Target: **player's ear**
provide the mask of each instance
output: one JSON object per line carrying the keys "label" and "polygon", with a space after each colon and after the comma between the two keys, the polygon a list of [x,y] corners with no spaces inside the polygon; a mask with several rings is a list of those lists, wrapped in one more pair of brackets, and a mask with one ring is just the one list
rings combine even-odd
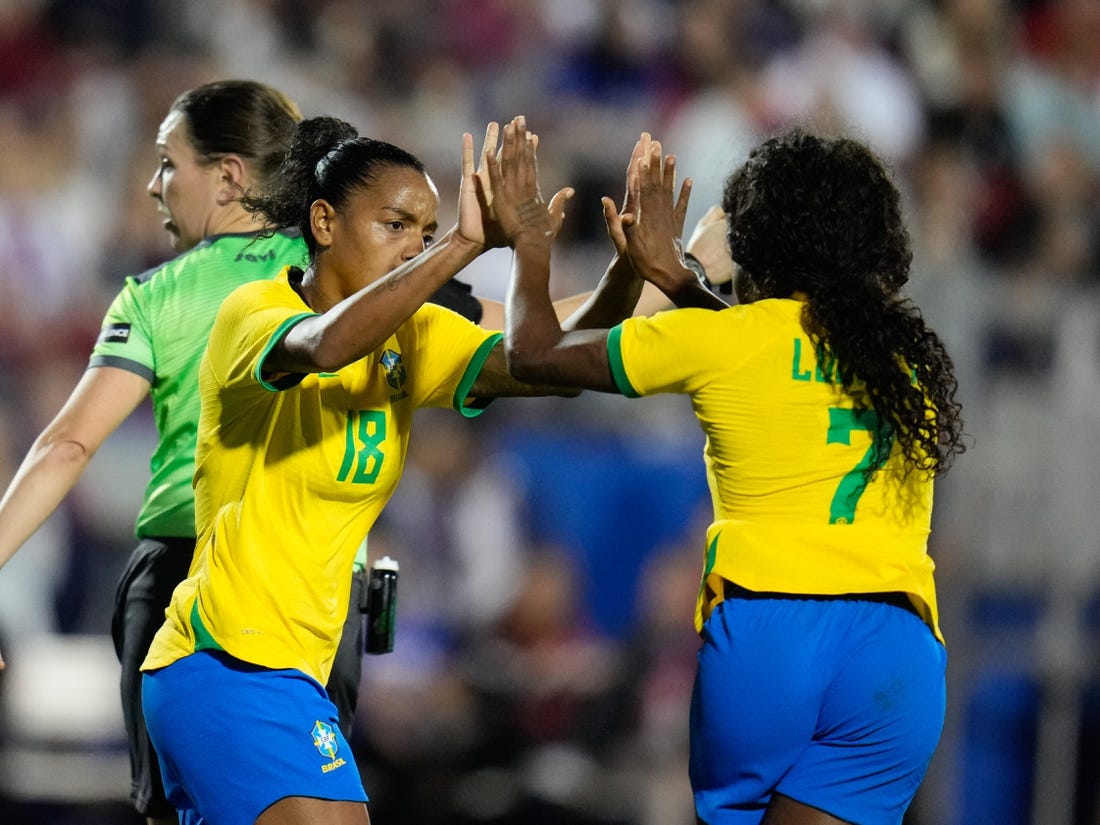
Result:
{"label": "player's ear", "polygon": [[223,176],[234,182],[243,185],[246,171],[245,162],[239,155],[233,154],[227,154],[220,159],[219,166]]}
{"label": "player's ear", "polygon": [[329,202],[323,199],[317,199],[310,207],[310,219],[311,231],[318,246],[327,248],[333,243],[333,226],[335,218],[335,211]]}
{"label": "player's ear", "polygon": [[247,171],[245,161],[238,155],[230,154],[221,158],[218,162],[218,170],[220,175],[221,187],[219,191],[219,202],[224,204],[239,199],[246,189],[245,180]]}

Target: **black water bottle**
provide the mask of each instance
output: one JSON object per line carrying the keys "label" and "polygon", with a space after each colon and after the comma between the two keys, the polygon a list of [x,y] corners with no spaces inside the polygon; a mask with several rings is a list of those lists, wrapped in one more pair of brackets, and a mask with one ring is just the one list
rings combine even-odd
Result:
{"label": "black water bottle", "polygon": [[367,627],[365,649],[368,654],[379,654],[391,652],[394,646],[397,600],[398,563],[387,555],[373,563],[371,568],[368,589]]}

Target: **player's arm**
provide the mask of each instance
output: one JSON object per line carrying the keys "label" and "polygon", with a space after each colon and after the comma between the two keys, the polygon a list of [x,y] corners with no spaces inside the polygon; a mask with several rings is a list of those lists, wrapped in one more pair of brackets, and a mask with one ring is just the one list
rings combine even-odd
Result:
{"label": "player's arm", "polygon": [[477,398],[558,396],[573,397],[580,394],[581,390],[573,386],[549,382],[545,383],[521,381],[510,370],[505,356],[503,344],[499,341],[489,353],[470,391],[470,395]]}
{"label": "player's arm", "polygon": [[684,247],[684,257],[689,264],[696,263],[701,271],[696,273],[709,289],[716,289],[723,294],[732,295],[732,281],[734,265],[729,250],[727,238],[727,215],[719,206],[714,205],[700,218]]}
{"label": "player's arm", "polygon": [[607,329],[579,329],[566,332],[562,329],[549,296],[550,254],[555,232],[539,191],[535,153],[536,142],[529,138],[522,118],[506,126],[500,157],[487,157],[498,221],[514,250],[513,271],[506,304],[505,351],[509,371],[516,379],[530,383],[611,391],[615,389],[609,366],[606,345]]}
{"label": "player's arm", "polygon": [[87,370],[60,411],[33,443],[0,501],[0,566],[7,562],[30,536],[44,523],[76,484],[92,457],[103,443],[147,396],[151,385],[146,379],[125,369],[102,366]]}
{"label": "player's arm", "polygon": [[[87,370],[60,411],[33,443],[0,501],[0,566],[4,565],[48,518],[77,483],[91,459],[103,443],[148,395],[150,383],[137,374],[120,368],[101,366]],[[0,671],[5,667],[0,656]]]}
{"label": "player's arm", "polygon": [[[637,276],[628,258],[616,255],[597,290],[580,293],[553,301],[554,313],[565,329],[573,329],[609,327],[621,321],[626,314],[620,307],[633,306],[633,317],[647,317],[678,306],[654,284]],[[694,275],[693,279],[682,273],[682,280],[673,290],[683,306],[721,310],[731,305],[712,292],[711,288],[729,284],[732,274],[732,261],[725,249],[724,231],[718,224],[708,228],[694,249],[695,235],[685,248],[685,262]],[[482,309],[477,323],[487,329],[504,329],[505,303],[486,298],[478,298]],[[602,310],[587,306],[594,296],[602,293],[605,304]],[[717,207],[711,208],[724,218],[724,213]],[[692,265],[691,257],[697,263],[699,272]],[[715,241],[718,230],[722,231],[722,237]]]}
{"label": "player's arm", "polygon": [[[698,221],[684,248],[684,263],[695,277],[682,270],[678,273],[680,279],[670,288],[677,298],[678,304],[653,283],[641,279],[634,270],[627,253],[625,236],[621,228],[621,216],[629,207],[616,216],[609,200],[604,204],[605,216],[617,254],[611,266],[623,267],[622,277],[631,276],[641,287],[633,313],[634,317],[648,317],[658,312],[678,307],[695,307],[719,310],[727,307],[728,303],[713,293],[714,286],[724,293],[732,277],[733,263],[729,254],[725,234],[725,213],[715,205]],[[690,181],[686,179],[677,207],[677,219],[681,227],[687,204],[687,197],[690,191]],[[623,319],[614,318],[596,326],[610,326]],[[558,311],[559,319],[565,317]]]}

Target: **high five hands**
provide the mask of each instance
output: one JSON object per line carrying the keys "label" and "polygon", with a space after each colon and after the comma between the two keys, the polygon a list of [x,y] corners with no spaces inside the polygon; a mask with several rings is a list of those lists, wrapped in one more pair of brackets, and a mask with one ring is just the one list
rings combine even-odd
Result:
{"label": "high five hands", "polygon": [[[502,232],[504,242],[514,246],[521,237],[550,241],[557,235],[564,217],[564,203],[575,194],[570,186],[559,190],[547,205],[539,189],[537,157],[538,135],[527,131],[525,116],[517,116],[503,129],[503,143],[497,152],[495,134],[487,133],[477,180],[497,227]],[[675,156],[662,157],[660,143],[644,132],[635,145],[628,167],[626,193],[620,210],[608,196],[602,199],[605,220],[610,238],[621,257],[630,252],[629,235],[635,235],[634,248],[640,254],[659,243],[658,237],[642,238],[642,234],[655,235],[660,231],[665,231],[682,258],[680,242],[691,189],[691,179],[685,180],[674,205],[670,197],[675,178]],[[646,227],[640,230],[644,208]]]}
{"label": "high five hands", "polygon": [[[639,177],[643,163],[652,163],[654,157],[660,167],[662,146],[659,141],[653,140],[650,133],[644,131],[635,145],[628,163],[626,191],[621,209],[617,209],[613,200],[606,196],[601,199],[607,230],[617,253],[622,257],[629,255],[626,228],[636,222],[639,206],[638,196],[641,184]],[[682,234],[693,180],[686,178],[683,182],[672,212],[673,227],[677,240]],[[663,159],[670,187],[675,181],[675,157],[670,155]]]}
{"label": "high five hands", "polygon": [[521,235],[542,238],[549,244],[560,230],[564,220],[565,203],[575,194],[571,186],[557,191],[547,204],[539,188],[537,164],[538,135],[527,130],[525,116],[519,115],[503,127],[503,139],[498,148],[498,125],[492,122],[487,129],[479,167],[474,178],[485,219],[485,235],[489,246],[515,245]]}
{"label": "high five hands", "polygon": [[[626,193],[620,210],[606,196],[602,201],[607,230],[620,260],[628,260],[635,273],[656,286],[677,305],[724,309],[726,303],[699,284],[694,271],[686,265],[682,235],[693,181],[686,178],[676,195],[676,157],[663,154],[661,143],[643,132],[634,148],[628,165]],[[570,187],[559,190],[547,205],[539,189],[537,156],[538,136],[528,132],[525,118],[519,115],[504,127],[502,144],[497,151],[495,135],[488,132],[476,180],[483,200],[488,203],[489,221],[500,234],[492,233],[494,244],[537,244],[548,249],[561,228],[565,203],[574,193]],[[732,268],[725,242],[725,214],[715,206],[696,226],[689,245],[708,272],[714,271],[713,283],[730,280]]]}
{"label": "high five hands", "polygon": [[681,275],[686,266],[681,238],[691,189],[691,179],[686,179],[680,189],[679,196],[675,196],[676,160],[674,154],[663,155],[661,142],[652,140],[648,133],[643,133],[632,154],[627,175],[627,192],[622,210],[617,216],[617,232],[612,229],[616,221],[611,215],[612,206],[608,198],[604,198],[604,212],[612,238],[618,248],[622,244],[638,275],[663,289]]}
{"label": "high five hands", "polygon": [[[626,192],[620,208],[608,196],[601,199],[608,234],[619,257],[628,257],[638,274],[660,287],[669,285],[671,271],[681,272],[686,268],[682,236],[692,185],[691,178],[685,179],[675,196],[676,156],[662,154],[662,144],[646,132],[637,140],[628,163]],[[559,190],[547,205],[539,189],[537,156],[538,136],[528,131],[525,117],[519,115],[504,127],[502,144],[497,152],[495,132],[487,131],[481,165],[476,175],[479,189],[489,204],[490,219],[503,237],[493,236],[493,245],[515,245],[519,240],[550,243],[561,228],[565,202],[575,194],[571,187]],[[705,218],[708,234],[724,244],[718,223],[724,216],[720,209],[712,209]],[[701,237],[702,221],[693,234],[693,240]]]}

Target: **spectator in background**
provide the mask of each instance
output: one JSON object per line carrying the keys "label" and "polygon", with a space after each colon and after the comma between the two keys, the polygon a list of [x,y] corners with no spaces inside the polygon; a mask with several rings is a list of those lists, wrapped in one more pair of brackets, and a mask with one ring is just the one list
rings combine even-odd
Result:
{"label": "spectator in background", "polygon": [[712,170],[732,168],[739,164],[772,124],[768,104],[761,93],[760,72],[765,59],[791,36],[771,30],[782,29],[781,21],[771,17],[760,19],[769,12],[761,12],[756,19],[748,5],[732,4],[719,0],[693,0],[683,4],[677,19],[681,70],[687,90],[665,117],[666,124],[662,129],[668,143],[679,148],[678,161],[681,175],[693,178],[693,202],[688,211],[688,222],[694,222],[712,204],[720,203],[722,193],[721,179]]}
{"label": "spectator in background", "polygon": [[[105,223],[112,210],[109,203],[104,210],[94,167],[83,165],[74,136],[81,126],[67,95],[20,100],[0,99],[0,131],[4,136],[4,150],[0,155],[0,259],[0,288],[21,311],[10,315],[0,333],[0,340],[10,359],[26,362],[42,357],[42,353],[70,352],[92,331],[84,308],[96,293],[94,276],[102,262]],[[42,328],[52,328],[51,336],[41,336]],[[38,164],[28,164],[28,157],[38,158]]]}
{"label": "spectator in background", "polygon": [[760,87],[769,112],[782,124],[813,123],[818,130],[834,134],[857,134],[891,164],[903,165],[919,147],[925,131],[925,115],[917,87],[909,72],[883,45],[878,34],[879,16],[875,5],[860,5],[837,0],[829,0],[806,11],[802,35],[795,47],[783,49],[769,59],[761,72]]}
{"label": "spectator in background", "polygon": [[694,825],[693,804],[686,768],[689,757],[688,712],[700,639],[691,624],[683,620],[693,609],[699,588],[696,547],[699,530],[705,530],[709,515],[702,506],[698,515],[689,522],[681,539],[657,549],[645,562],[641,575],[634,631],[625,649],[625,665],[622,681],[624,699],[630,714],[621,729],[617,766],[631,775],[642,792],[635,801],[636,821],[643,825]]}
{"label": "spectator in background", "polygon": [[534,549],[514,600],[486,635],[471,647],[462,669],[478,702],[483,736],[477,764],[508,777],[515,794],[511,809],[501,821],[583,823],[600,821],[596,812],[609,805],[603,800],[607,752],[617,741],[624,716],[616,705],[622,673],[621,652],[615,644],[595,630],[579,598],[579,568],[562,548],[548,546]]}

